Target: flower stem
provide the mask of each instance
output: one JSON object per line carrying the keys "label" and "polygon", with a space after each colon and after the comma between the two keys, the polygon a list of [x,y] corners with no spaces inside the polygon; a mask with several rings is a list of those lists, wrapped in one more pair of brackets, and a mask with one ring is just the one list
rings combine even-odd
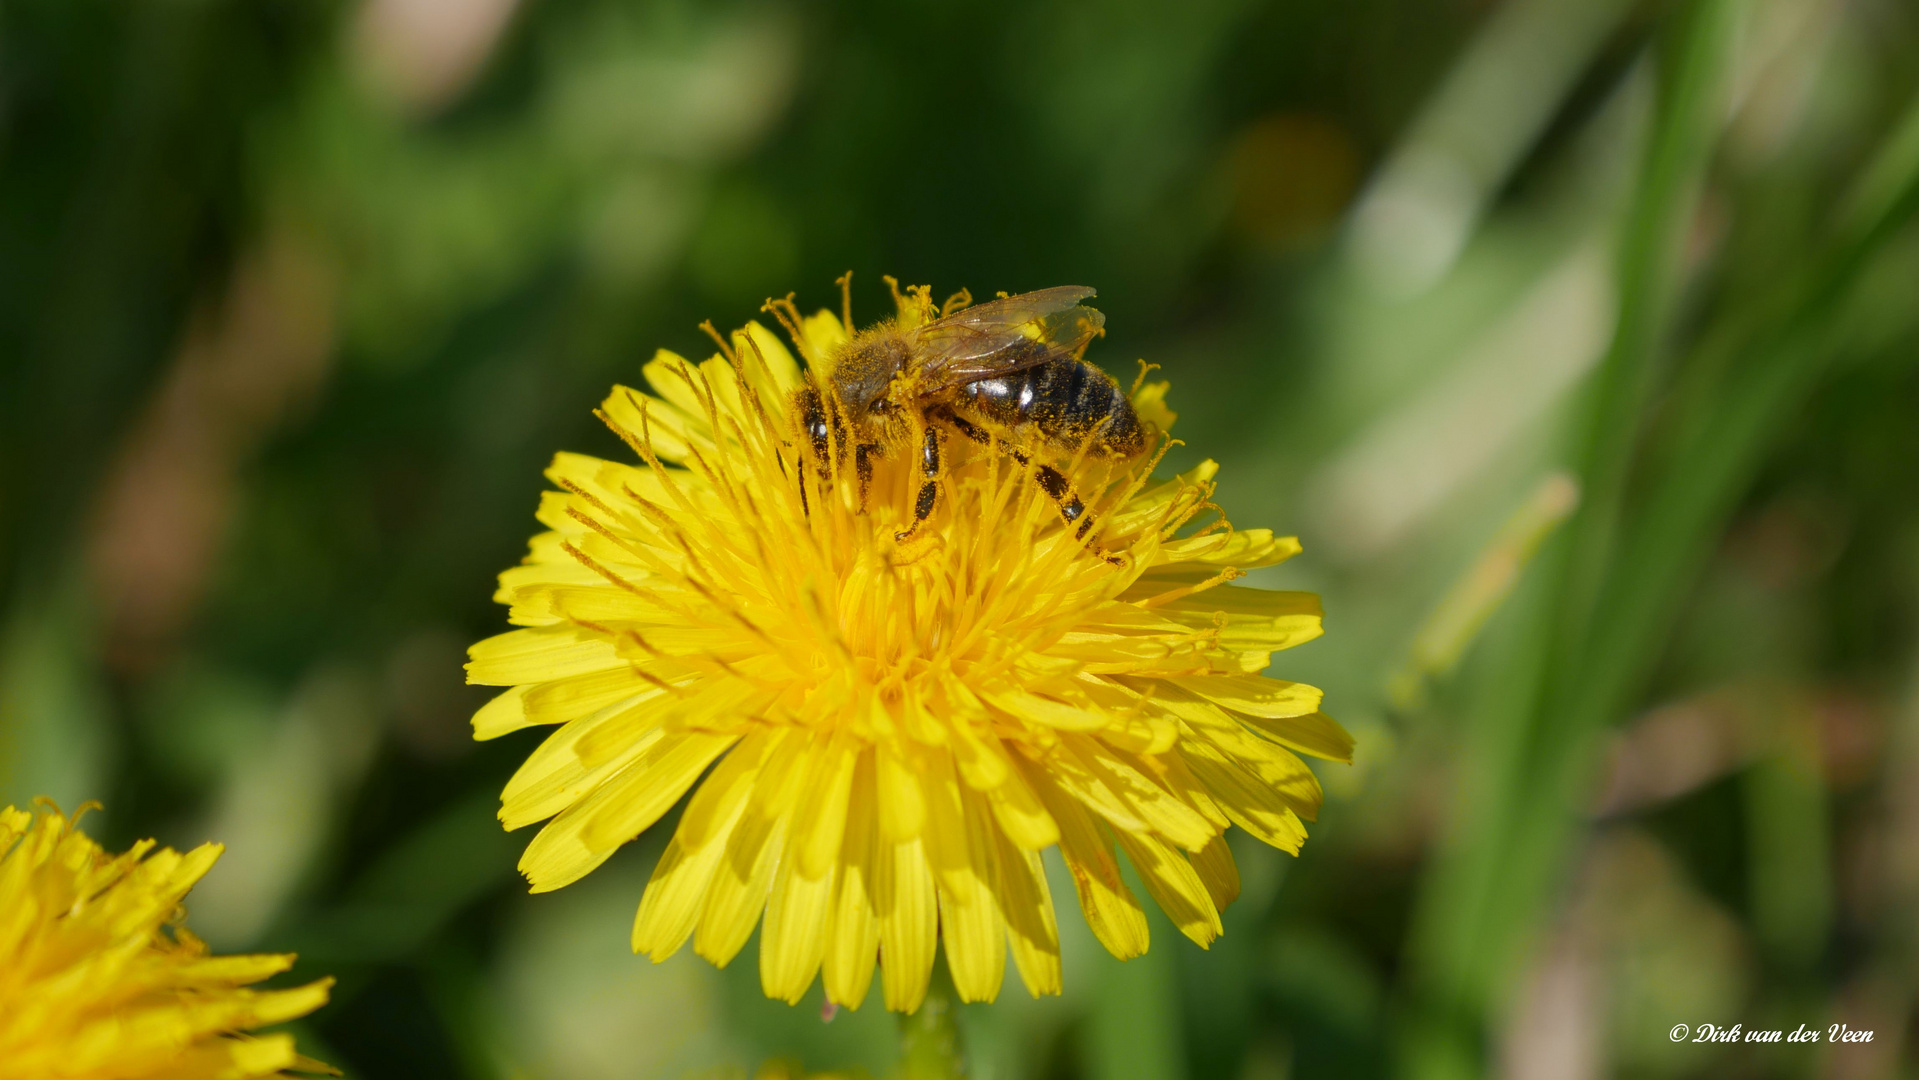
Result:
{"label": "flower stem", "polygon": [[900,1017],[901,1055],[899,1080],[964,1080],[965,1072],[963,1067],[953,999],[943,980],[936,977],[921,1007],[913,1014]]}

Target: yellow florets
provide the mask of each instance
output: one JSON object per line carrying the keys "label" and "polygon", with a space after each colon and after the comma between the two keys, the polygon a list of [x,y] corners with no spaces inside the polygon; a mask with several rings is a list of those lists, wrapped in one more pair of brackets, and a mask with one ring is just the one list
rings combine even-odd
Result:
{"label": "yellow florets", "polygon": [[[1233,531],[1212,513],[1213,464],[1152,484],[1153,459],[1059,461],[1098,525],[1079,536],[1023,466],[997,444],[949,454],[935,516],[902,545],[919,481],[909,454],[882,455],[864,496],[844,453],[820,461],[800,435],[791,403],[808,380],[787,346],[756,322],[731,335],[725,354],[695,365],[664,351],[644,369],[653,394],[616,387],[601,415],[636,451],[638,466],[564,453],[555,459],[529,558],[500,579],[516,630],[473,646],[470,681],[511,687],[474,718],[479,739],[534,725],[559,725],[506,786],[500,818],[510,830],[550,818],[519,864],[537,892],[562,887],[589,872],[695,789],[638,909],[632,947],[659,961],[692,939],[699,954],[725,965],[760,925],[762,985],[769,995],[796,1002],[822,969],[830,1000],[857,1008],[881,957],[889,1009],[918,1007],[940,938],[962,999],[995,997],[1008,948],[1029,992],[1059,992],[1058,929],[1040,852],[1058,845],[1095,934],[1122,959],[1148,947],[1145,914],[1120,876],[1116,844],[1181,932],[1204,946],[1220,932],[1219,911],[1238,894],[1237,870],[1222,836],[1231,825],[1294,852],[1322,798],[1315,777],[1293,751],[1346,761],[1352,741],[1318,710],[1319,690],[1262,676],[1271,654],[1320,634],[1318,598],[1231,585],[1244,570],[1289,558],[1299,545],[1261,530]],[[796,323],[796,343],[816,385],[851,328],[826,312]],[[1166,430],[1165,383],[1135,389],[1141,419]]]}
{"label": "yellow florets", "polygon": [[218,845],[204,845],[184,854],[143,841],[121,855],[110,855],[51,807],[34,814],[8,807],[0,811],[0,1080],[137,1080],[143,1078],[230,1080],[278,1075],[284,1070],[333,1071],[298,1055],[290,1034],[249,1035],[245,1033],[307,1014],[326,1002],[331,979],[287,990],[259,991],[248,986],[290,968],[291,955],[212,956],[205,945],[179,925],[183,897],[221,854]]}

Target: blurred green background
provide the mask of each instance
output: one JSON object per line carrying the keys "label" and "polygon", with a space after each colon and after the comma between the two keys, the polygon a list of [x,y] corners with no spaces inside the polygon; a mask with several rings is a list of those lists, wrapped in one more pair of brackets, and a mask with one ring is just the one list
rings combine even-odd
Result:
{"label": "blurred green background", "polygon": [[[1145,356],[1172,378],[1184,461],[1216,456],[1233,520],[1301,534],[1307,554],[1258,582],[1324,591],[1329,634],[1274,670],[1318,685],[1359,740],[1358,764],[1321,769],[1330,800],[1300,859],[1239,848],[1247,888],[1210,953],[1158,925],[1147,957],[1119,965],[1066,913],[1066,996],[961,1010],[975,1080],[1914,1076],[1919,957],[1919,227],[1919,10],[1908,0],[1284,0],[689,3],[667,0],[8,0],[0,4],[0,801],[102,799],[101,838],[229,845],[192,900],[192,924],[220,949],[299,950],[301,974],[342,980],[301,1038],[354,1077],[646,1080],[792,1057],[810,1068],[890,1068],[896,1028],[876,1003],[831,1021],[760,998],[751,947],[725,972],[683,954],[656,968],[626,953],[627,928],[665,825],[574,888],[529,898],[493,816],[498,789],[538,735],[471,743],[463,646],[504,626],[491,578],[520,557],[552,452],[626,453],[588,411],[660,346],[702,354],[701,319],[734,326],[789,289],[817,308],[851,267],[860,320],[885,313],[879,274],[977,292],[1094,284],[1111,333],[1091,355],[1123,378]],[[1875,1035],[1857,1046],[1673,1044],[1673,1024],[1817,1029],[1839,1022]]]}

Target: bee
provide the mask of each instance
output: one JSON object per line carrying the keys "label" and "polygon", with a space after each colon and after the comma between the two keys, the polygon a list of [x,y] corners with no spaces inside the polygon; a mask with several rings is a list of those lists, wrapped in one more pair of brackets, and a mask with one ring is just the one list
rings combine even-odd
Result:
{"label": "bee", "polygon": [[[857,333],[834,354],[823,384],[798,391],[797,413],[817,461],[827,461],[835,446],[852,448],[863,502],[876,456],[911,440],[917,428],[919,481],[911,523],[896,538],[907,541],[932,514],[939,498],[943,442],[949,432],[982,445],[992,445],[996,434],[1002,449],[1024,467],[1046,448],[1119,459],[1135,458],[1146,450],[1147,436],[1130,401],[1111,376],[1080,358],[1087,344],[1103,330],[1103,315],[1080,304],[1097,294],[1091,287],[1060,286],[964,306],[911,327],[889,320]],[[1043,462],[1032,470],[1035,480],[1058,507],[1062,518],[1083,537],[1094,522],[1064,473]]]}

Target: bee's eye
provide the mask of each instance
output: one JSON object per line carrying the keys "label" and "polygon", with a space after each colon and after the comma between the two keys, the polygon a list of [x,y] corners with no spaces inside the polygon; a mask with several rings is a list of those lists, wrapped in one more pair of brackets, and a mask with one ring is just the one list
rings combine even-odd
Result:
{"label": "bee's eye", "polygon": [[891,402],[885,398],[878,398],[873,401],[869,407],[869,411],[876,414],[885,413],[891,411],[893,407]]}

